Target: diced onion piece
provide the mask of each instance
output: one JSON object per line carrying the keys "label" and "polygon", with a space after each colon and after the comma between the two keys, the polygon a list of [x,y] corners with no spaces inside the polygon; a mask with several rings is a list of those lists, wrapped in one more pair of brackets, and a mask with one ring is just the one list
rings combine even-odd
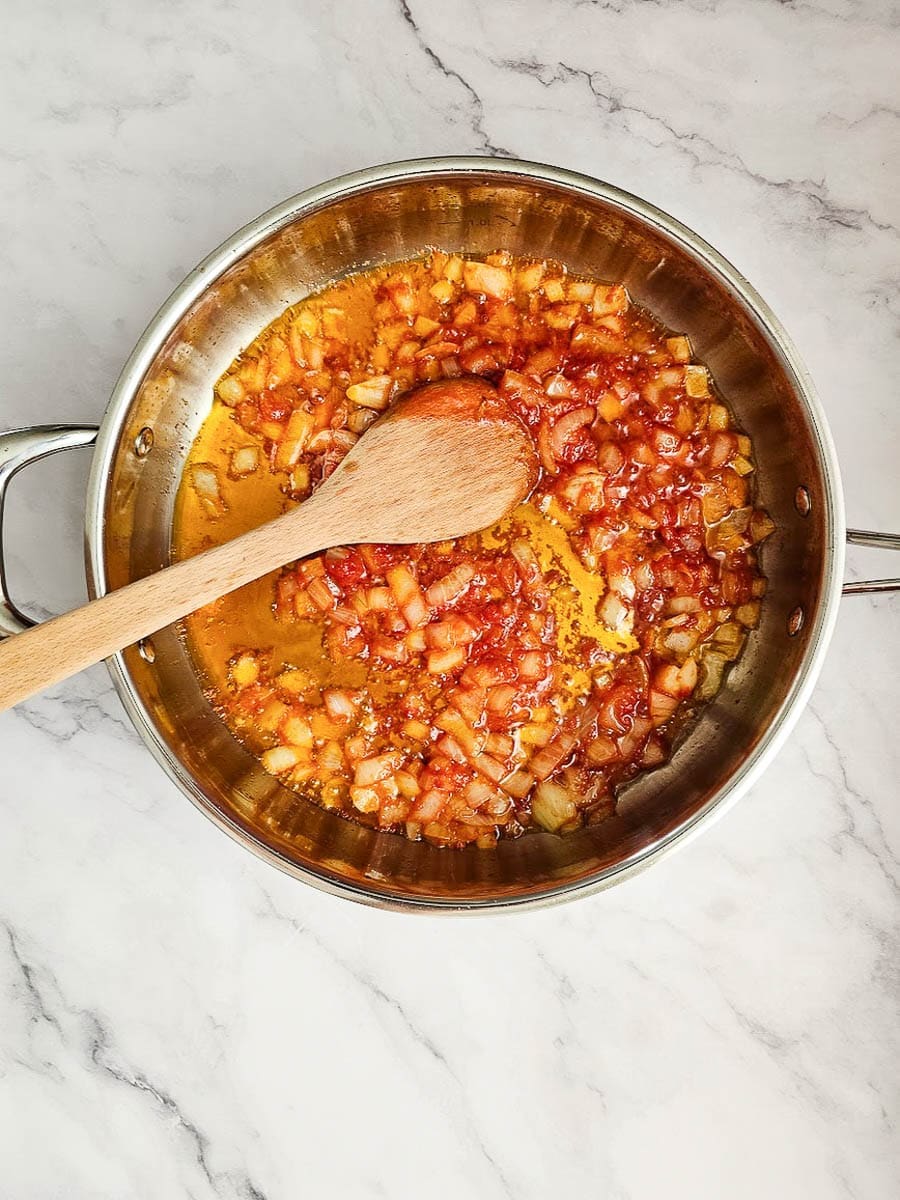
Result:
{"label": "diced onion piece", "polygon": [[471,760],[472,766],[482,774],[497,784],[505,777],[508,772],[506,767],[491,756],[485,753],[474,756]]}
{"label": "diced onion piece", "polygon": [[343,749],[340,742],[336,740],[330,740],[322,749],[319,753],[318,758],[319,765],[327,771],[336,772],[340,771],[344,764],[344,756]]}
{"label": "diced onion piece", "polygon": [[251,654],[243,654],[235,661],[231,672],[234,683],[241,688],[249,686],[257,681],[259,674],[259,665],[255,656]]}
{"label": "diced onion piece", "polygon": [[317,608],[324,612],[333,609],[336,605],[336,598],[325,578],[320,576],[312,580],[307,587],[307,592],[310,598]]}
{"label": "diced onion piece", "polygon": [[706,368],[701,365],[693,364],[685,367],[684,377],[685,383],[685,390],[688,396],[695,398],[703,397],[709,395],[708,376]]}
{"label": "diced onion piece", "polygon": [[721,432],[715,434],[711,441],[709,453],[709,465],[714,468],[721,467],[734,456],[736,447],[736,437],[731,433]]}
{"label": "diced onion piece", "polygon": [[341,689],[325,689],[322,694],[323,703],[330,718],[336,721],[350,721],[356,714],[356,706],[351,693]]}
{"label": "diced onion piece", "polygon": [[766,513],[760,510],[757,510],[752,513],[749,526],[751,539],[754,544],[763,540],[769,536],[774,532],[775,526]]}
{"label": "diced onion piece", "polygon": [[476,639],[479,631],[471,623],[461,616],[451,615],[447,619],[431,623],[425,627],[424,633],[425,641],[430,648],[437,649],[446,649],[457,646],[467,645]]}
{"label": "diced onion piece", "polygon": [[529,772],[523,769],[519,769],[502,781],[500,785],[505,792],[517,799],[522,799],[528,794],[535,782],[534,776]]}
{"label": "diced onion piece", "polygon": [[534,291],[539,285],[545,272],[545,264],[542,262],[531,264],[518,270],[516,277],[517,286],[524,292],[528,293]]}
{"label": "diced onion piece", "polygon": [[359,761],[356,765],[355,770],[354,783],[358,786],[368,787],[390,777],[398,765],[401,757],[398,752],[389,752]]}
{"label": "diced onion piece", "polygon": [[453,707],[472,725],[479,721],[483,713],[486,701],[487,691],[485,687],[468,685],[455,688],[448,696]]}
{"label": "diced onion piece", "polygon": [[450,256],[444,268],[444,277],[452,282],[457,283],[461,282],[463,277],[464,261],[461,256],[455,254]]}
{"label": "diced onion piece", "polygon": [[547,745],[553,737],[553,726],[547,722],[528,722],[519,727],[518,734],[520,742],[524,746],[532,745],[541,747]]}
{"label": "diced onion piece", "polygon": [[619,752],[613,739],[605,735],[601,735],[591,741],[586,749],[585,756],[588,763],[595,767],[603,766],[617,758]]}
{"label": "diced onion piece", "polygon": [[527,585],[534,585],[541,578],[541,571],[539,562],[532,548],[528,542],[520,539],[513,542],[510,547],[510,551],[517,564],[523,583]]}
{"label": "diced onion piece", "polygon": [[262,764],[266,771],[274,775],[282,774],[294,767],[301,761],[301,754],[296,747],[282,745],[274,747],[264,752],[261,757]]}
{"label": "diced onion piece", "polygon": [[522,680],[533,681],[543,678],[547,671],[545,656],[539,651],[530,651],[523,655],[519,665],[519,676]]}
{"label": "diced onion piece", "polygon": [[652,720],[635,716],[631,729],[624,736],[619,739],[617,744],[619,753],[625,761],[631,761],[642,747],[653,725]]}
{"label": "diced onion piece", "polygon": [[559,418],[553,426],[549,435],[549,443],[551,451],[556,459],[562,459],[569,441],[582,428],[592,423],[595,417],[595,409],[591,406],[582,406]]}
{"label": "diced onion piece", "polygon": [[420,796],[411,815],[419,822],[424,823],[432,821],[438,816],[446,801],[447,797],[445,793],[437,789],[429,789]]}
{"label": "diced onion piece", "polygon": [[693,596],[684,595],[682,596],[675,596],[670,599],[667,605],[667,610],[674,614],[680,614],[697,612],[701,610],[701,605],[700,600]]}
{"label": "diced onion piece", "polygon": [[358,435],[363,433],[374,421],[378,419],[378,412],[374,410],[365,408],[358,408],[351,413],[347,419],[348,429]]}
{"label": "diced onion piece", "polygon": [[282,735],[287,742],[294,746],[310,749],[313,745],[313,736],[310,722],[304,717],[297,715],[291,715],[283,723],[281,729]]}
{"label": "diced onion piece", "polygon": [[666,339],[666,345],[675,362],[688,363],[691,357],[691,346],[688,338],[684,336],[675,336]]}
{"label": "diced onion piece", "polygon": [[534,756],[529,763],[529,767],[533,774],[540,780],[545,780],[569,755],[575,746],[577,741],[576,736],[568,732],[561,732],[554,740],[549,743]]}
{"label": "diced onion piece", "polygon": [[459,565],[429,586],[425,594],[426,601],[429,605],[437,607],[452,603],[464,594],[475,574],[475,568],[466,562]]}
{"label": "diced onion piece", "polygon": [[244,386],[240,380],[235,375],[228,375],[219,381],[216,387],[217,394],[224,403],[230,406],[235,406],[245,399],[246,393]]}
{"label": "diced onion piece", "polygon": [[432,674],[447,674],[465,663],[466,659],[466,650],[462,647],[455,647],[445,650],[435,650],[428,653],[426,662],[428,672]]}
{"label": "diced onion piece", "polygon": [[504,396],[510,397],[532,408],[540,407],[546,403],[546,395],[543,389],[529,376],[515,371],[506,370],[501,378],[499,387]]}
{"label": "diced onion piece", "polygon": [[670,718],[679,706],[680,701],[677,697],[656,689],[651,689],[649,695],[649,707],[650,715],[654,725],[662,724]]}
{"label": "diced onion piece", "polygon": [[447,706],[438,716],[435,721],[436,727],[452,735],[455,740],[461,745],[467,755],[472,756],[481,752],[484,748],[486,735],[482,732],[474,729],[455,708]]}
{"label": "diced onion piece", "polygon": [[710,404],[708,412],[707,425],[711,431],[725,431],[729,428],[730,420],[728,411],[723,404]]}
{"label": "diced onion piece", "polygon": [[696,694],[697,700],[707,700],[713,697],[719,690],[728,660],[723,655],[707,651],[703,656],[700,669],[700,679]]}
{"label": "diced onion piece", "polygon": [[372,638],[370,645],[372,654],[388,662],[401,663],[407,662],[409,657],[408,649],[404,642],[387,637],[377,636]]}
{"label": "diced onion piece", "polygon": [[236,449],[230,459],[230,473],[233,478],[242,478],[254,473],[258,469],[259,461],[259,449],[254,446],[247,446]]}
{"label": "diced onion piece", "polygon": [[599,413],[603,420],[607,422],[611,422],[617,419],[621,415],[624,410],[624,405],[621,399],[612,392],[606,392],[600,399],[598,406]]}
{"label": "diced onion piece", "polygon": [[425,623],[429,615],[424,596],[413,573],[406,564],[400,564],[389,569],[386,574],[387,581],[397,605],[410,628],[415,628]]}
{"label": "diced onion piece", "polygon": [[304,692],[312,686],[313,678],[309,671],[301,669],[288,669],[280,674],[277,679],[278,686],[294,695]]}
{"label": "diced onion piece", "polygon": [[667,649],[678,655],[687,655],[696,645],[700,638],[700,631],[675,628],[665,635],[663,642]]}
{"label": "diced onion piece", "polygon": [[402,728],[402,732],[407,736],[413,739],[423,741],[428,738],[429,730],[429,726],[423,721],[414,718],[407,721]]}
{"label": "diced onion piece", "polygon": [[504,759],[509,758],[514,749],[514,742],[512,738],[505,734],[495,732],[491,732],[487,736],[485,743],[485,750],[492,755]]}
{"label": "diced onion piece", "polygon": [[471,779],[464,789],[463,795],[471,808],[478,809],[496,797],[496,792],[489,784],[482,779]]}
{"label": "diced onion piece", "polygon": [[552,782],[544,781],[537,785],[532,800],[532,815],[537,824],[549,832],[556,832],[569,821],[573,820],[577,813],[577,807],[568,789]]}
{"label": "diced onion piece", "polygon": [[501,716],[506,714],[516,697],[517,689],[511,684],[500,684],[491,688],[487,701],[487,709],[490,713]]}
{"label": "diced onion piece", "polygon": [[685,663],[680,667],[670,663],[665,664],[658,668],[654,677],[654,684],[657,689],[675,698],[683,698],[691,694],[696,684],[698,675],[697,664],[694,659],[687,659]]}
{"label": "diced onion piece", "polygon": [[760,611],[760,605],[759,601],[752,601],[737,607],[734,612],[735,618],[743,625],[747,628],[755,628],[759,625]]}
{"label": "diced onion piece", "polygon": [[304,409],[295,409],[290,416],[282,439],[279,443],[275,458],[275,469],[281,471],[289,471],[297,462],[310,440],[315,426],[315,417]]}
{"label": "diced onion piece", "polygon": [[346,724],[333,722],[322,709],[318,709],[312,713],[310,720],[311,727],[314,738],[321,740],[335,740],[343,737],[346,731]]}
{"label": "diced onion piece", "polygon": [[386,612],[390,610],[392,606],[392,599],[390,589],[381,586],[368,589],[367,594],[367,599],[368,607],[374,612]]}
{"label": "diced onion piece", "polygon": [[606,627],[616,632],[623,633],[630,632],[633,625],[633,614],[616,592],[610,590],[604,597],[598,611],[599,618]]}
{"label": "diced onion piece", "polygon": [[358,811],[369,813],[377,811],[382,803],[377,791],[373,788],[366,786],[351,786],[349,790],[351,802]]}
{"label": "diced onion piece", "polygon": [[198,496],[208,510],[217,514],[223,511],[225,507],[220,488],[218,473],[210,464],[200,463],[191,466],[191,482]]}
{"label": "diced onion piece", "polygon": [[510,299],[513,293],[513,285],[511,273],[506,268],[493,266],[482,262],[466,261],[463,266],[464,285],[468,291],[480,293],[501,300]]}
{"label": "diced onion piece", "polygon": [[600,284],[595,289],[592,307],[593,315],[604,315],[624,312],[628,306],[628,297],[625,288],[619,284],[610,286]]}
{"label": "diced onion piece", "polygon": [[371,377],[347,388],[346,395],[355,404],[374,410],[382,410],[387,407],[393,381],[390,375],[381,375]]}

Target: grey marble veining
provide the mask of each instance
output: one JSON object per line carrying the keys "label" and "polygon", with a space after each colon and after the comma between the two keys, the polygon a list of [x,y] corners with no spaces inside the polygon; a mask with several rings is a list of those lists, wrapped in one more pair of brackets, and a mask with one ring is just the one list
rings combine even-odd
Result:
{"label": "grey marble veining", "polygon": [[[312,1193],[352,1198],[601,1196],[610,1200],[795,1198],[880,1200],[898,1193],[900,1086],[900,748],[897,740],[900,601],[889,596],[845,600],[825,672],[788,746],[753,792],[703,838],[623,887],[568,907],[510,918],[455,921],[383,915],[325,897],[271,871],[217,833],[176,791],[139,744],[100,668],[0,717],[0,1196],[31,1198],[283,1198]],[[312,183],[372,162],[437,153],[517,154],[595,174],[660,204],[715,243],[760,289],[793,334],[817,382],[839,447],[850,524],[900,530],[897,302],[900,262],[899,10],[879,0],[573,0],[440,4],[433,0],[119,5],[7,5],[0,54],[0,425],[99,418],[119,368],[154,309],[200,257],[254,214]],[[85,454],[37,466],[16,484],[7,525],[17,595],[44,614],[77,601]],[[891,562],[854,550],[852,573],[895,572]]]}

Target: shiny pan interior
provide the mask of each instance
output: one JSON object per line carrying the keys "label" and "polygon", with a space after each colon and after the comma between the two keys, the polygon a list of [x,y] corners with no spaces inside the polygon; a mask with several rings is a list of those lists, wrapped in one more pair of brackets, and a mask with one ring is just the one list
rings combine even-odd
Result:
{"label": "shiny pan interior", "polygon": [[[669,763],[640,777],[623,792],[614,818],[566,837],[535,833],[485,849],[446,850],[363,828],[290,794],[238,743],[209,706],[177,628],[154,635],[152,663],[133,647],[111,661],[114,678],[135,724],[168,772],[203,811],[241,843],[299,878],[343,895],[387,907],[460,910],[510,908],[557,899],[609,884],[653,860],[689,835],[744,790],[782,740],[812,685],[832,625],[843,565],[843,511],[833,448],[809,381],[778,322],[736,270],[694,234],[658,210],[606,184],[533,164],[481,159],[438,159],[372,169],[301,194],[248,226],[201,264],[158,313],[122,374],[101,428],[90,487],[87,526],[89,580],[96,595],[156,570],[169,563],[174,499],[187,452],[211,404],[214,383],[242,347],[287,306],[349,272],[374,264],[418,256],[432,245],[474,256],[502,248],[517,254],[558,259],[580,274],[626,283],[631,297],[676,331],[684,331],[756,447],[758,500],[778,526],[761,553],[770,586],[761,622],[720,694],[688,731]],[[810,497],[807,516],[797,505],[798,487]]]}

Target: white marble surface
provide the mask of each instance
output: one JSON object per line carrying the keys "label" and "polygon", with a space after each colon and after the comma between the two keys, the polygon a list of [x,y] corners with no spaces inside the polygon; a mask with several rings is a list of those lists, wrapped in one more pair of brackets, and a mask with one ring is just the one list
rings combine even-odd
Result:
{"label": "white marble surface", "polygon": [[[214,830],[161,774],[129,726],[101,668],[0,718],[0,1195],[11,1198],[503,1197],[591,1196],[610,1200],[895,1197],[900,1185],[900,941],[898,937],[900,601],[888,598],[845,600],[824,675],[788,746],[757,788],[723,821],[681,853],[614,891],[549,912],[471,922],[381,915],[313,892],[265,867]],[[118,369],[151,313],[195,261],[256,212],[318,180],[376,161],[446,152],[512,153],[592,172],[661,204],[716,243],[757,285],[792,331],[819,385],[839,447],[851,524],[900,530],[898,374],[898,10],[889,0],[525,0],[410,0],[54,5],[5,4],[0,59],[0,425],[99,417]],[[42,611],[77,600],[84,454],[37,466],[17,484],[8,519],[14,587]],[[852,569],[897,567],[855,555]]]}

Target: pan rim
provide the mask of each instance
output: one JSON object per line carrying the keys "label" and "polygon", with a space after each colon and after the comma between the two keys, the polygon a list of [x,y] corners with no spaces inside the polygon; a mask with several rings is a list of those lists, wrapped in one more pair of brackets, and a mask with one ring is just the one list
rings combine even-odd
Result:
{"label": "pan rim", "polygon": [[760,739],[738,768],[698,812],[651,844],[618,863],[577,882],[553,883],[526,895],[471,900],[382,891],[376,882],[366,887],[296,863],[263,844],[209,802],[190,773],[159,736],[119,654],[106,661],[119,698],[148,748],[169,776],[203,813],[236,841],[267,862],[325,892],[384,909],[430,913],[492,913],[540,908],[597,892],[633,876],[685,844],[728,810],[755,782],[781,748],[807,702],[821,670],[835,624],[843,579],[845,520],[839,467],[829,427],[811,378],[782,323],[740,271],[704,239],[663,210],[611,184],[564,169],[523,160],[474,156],[451,156],[393,162],[340,176],[294,195],[249,222],[209,254],[170,295],[151,320],[125,364],[113,390],[101,424],[88,483],[85,522],[86,573],[91,597],[105,594],[107,566],[103,535],[107,480],[121,441],[127,410],[152,363],[184,315],[213,282],[260,243],[300,217],[338,199],[393,183],[450,175],[501,176],[544,183],[604,201],[657,228],[701,262],[738,296],[780,355],[806,415],[822,469],[825,499],[822,592],[804,657],[783,700]]}

